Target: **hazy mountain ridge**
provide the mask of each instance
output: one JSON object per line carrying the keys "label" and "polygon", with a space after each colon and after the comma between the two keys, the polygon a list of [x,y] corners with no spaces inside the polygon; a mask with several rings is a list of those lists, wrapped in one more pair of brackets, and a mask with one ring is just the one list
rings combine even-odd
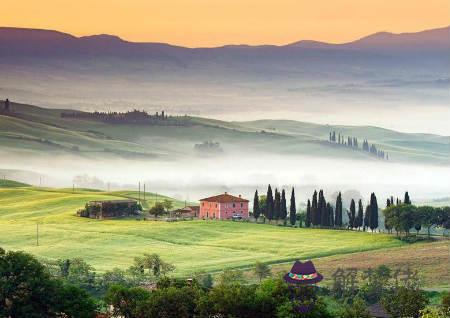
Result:
{"label": "hazy mountain ridge", "polygon": [[[437,131],[448,135],[444,118],[450,96],[448,86],[450,63],[450,49],[439,44],[450,28],[445,28],[409,34],[391,35],[380,34],[347,44],[337,45],[327,44],[328,48],[265,45],[261,46],[231,45],[214,48],[187,48],[161,43],[132,43],[111,35],[97,35],[78,38],[62,32],[39,30],[0,28],[0,72],[6,76],[0,77],[0,99],[9,98],[23,103],[48,105],[48,107],[90,110],[123,110],[133,107],[154,112],[163,108],[171,113],[186,114],[234,120],[244,120],[264,118],[288,118],[326,123],[323,119],[331,112],[335,112],[334,123],[356,122],[360,125],[368,124],[410,131]],[[400,49],[388,45],[379,50],[365,44],[385,37],[398,41],[418,43],[416,51],[405,45],[400,45]],[[419,113],[436,114],[431,128],[422,129],[424,123]],[[421,50],[426,43],[437,43],[433,49]],[[408,120],[394,112],[410,113]],[[374,120],[373,109],[377,109],[379,119]],[[399,118],[387,124],[387,118]],[[274,112],[284,113],[275,117]]]}

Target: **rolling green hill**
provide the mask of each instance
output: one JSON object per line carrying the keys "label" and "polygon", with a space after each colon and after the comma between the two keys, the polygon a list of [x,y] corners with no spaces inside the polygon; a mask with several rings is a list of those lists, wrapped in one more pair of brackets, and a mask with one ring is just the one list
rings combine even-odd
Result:
{"label": "rolling green hill", "polygon": [[379,160],[364,152],[355,150],[327,142],[329,132],[333,130],[348,136],[354,136],[360,140],[367,139],[381,149],[389,153],[391,161],[404,162],[419,162],[435,164],[449,164],[449,137],[426,134],[408,134],[375,127],[359,126],[332,126],[282,120],[264,120],[248,122],[230,122],[186,116],[187,126],[174,126],[115,124],[109,124],[97,121],[63,118],[60,115],[63,110],[42,108],[23,104],[12,104],[13,115],[0,114],[0,139],[1,151],[10,155],[19,154],[24,155],[67,154],[85,157],[96,157],[103,156],[142,159],[149,159],[157,157],[174,159],[178,156],[195,155],[194,145],[207,140],[213,140],[220,143],[225,152],[233,153],[233,151],[244,149],[249,152],[290,155],[307,155],[334,158],[345,158],[371,160]]}
{"label": "rolling green hill", "polygon": [[[101,272],[116,267],[125,268],[131,265],[134,257],[146,253],[158,253],[166,260],[175,264],[177,268],[175,275],[186,275],[200,271],[217,271],[226,268],[248,267],[258,260],[271,263],[276,263],[293,260],[299,258],[304,259],[400,246],[404,244],[392,236],[351,231],[288,228],[259,224],[225,221],[187,221],[181,222],[148,221],[132,219],[94,220],[75,216],[76,210],[84,205],[87,200],[137,197],[135,192],[125,191],[108,193],[99,191],[84,190],[58,189],[27,187],[23,188],[0,188],[0,246],[7,249],[23,250],[43,258],[52,259],[82,257]],[[154,204],[155,194],[147,194],[148,204]],[[39,224],[39,246],[36,246],[36,225]],[[175,200],[175,206],[182,206],[183,203]]]}
{"label": "rolling green hill", "polygon": [[25,183],[20,182],[12,180],[2,179],[0,179],[0,188],[11,188],[24,187],[28,187],[31,186]]}

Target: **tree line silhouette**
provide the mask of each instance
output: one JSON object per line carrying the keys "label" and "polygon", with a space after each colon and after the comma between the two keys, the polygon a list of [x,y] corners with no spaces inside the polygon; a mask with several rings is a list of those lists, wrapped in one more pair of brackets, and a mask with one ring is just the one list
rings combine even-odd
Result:
{"label": "tree line silhouette", "polygon": [[383,150],[378,149],[375,144],[369,144],[368,140],[364,139],[361,145],[361,149],[359,146],[359,142],[357,137],[349,137],[351,136],[345,137],[338,132],[337,136],[335,131],[329,132],[329,142],[344,146],[350,148],[367,152],[374,156],[375,156],[381,159],[389,160],[389,155]]}
{"label": "tree line silhouette", "polygon": [[86,119],[115,124],[142,124],[165,125],[176,125],[185,126],[190,123],[186,116],[168,116],[163,110],[161,113],[157,112],[153,115],[150,114],[143,110],[142,111],[136,109],[124,112],[100,112],[96,111],[92,112],[61,112],[61,118]]}
{"label": "tree line silhouette", "polygon": [[418,234],[422,227],[426,228],[430,237],[431,227],[441,227],[445,229],[450,229],[450,207],[444,207],[436,208],[428,206],[417,207],[411,204],[409,193],[405,193],[403,202],[398,198],[394,201],[393,197],[388,198],[385,210],[380,209],[375,193],[371,193],[369,203],[365,206],[360,198],[357,202],[352,198],[349,207],[346,211],[347,221],[343,220],[344,213],[342,195],[339,191],[335,202],[327,202],[323,190],[315,190],[311,199],[307,200],[306,212],[297,213],[296,206],[295,191],[292,187],[289,210],[288,210],[285,189],[273,191],[271,185],[268,185],[267,194],[260,196],[256,189],[253,202],[253,215],[257,220],[261,217],[270,221],[281,221],[286,225],[289,220],[290,226],[295,226],[299,220],[299,227],[304,226],[308,228],[329,228],[374,231],[380,228],[379,219],[379,211],[384,217],[384,227],[390,234],[394,229],[398,234],[404,233],[408,236],[411,228],[415,228]]}

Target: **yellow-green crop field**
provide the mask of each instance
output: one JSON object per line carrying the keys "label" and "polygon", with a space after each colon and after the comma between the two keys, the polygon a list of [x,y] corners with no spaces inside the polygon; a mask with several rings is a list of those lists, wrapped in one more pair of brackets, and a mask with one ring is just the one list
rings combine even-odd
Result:
{"label": "yellow-green crop field", "polygon": [[[227,268],[240,268],[250,266],[257,261],[277,263],[300,259],[311,259],[319,257],[401,246],[403,243],[388,235],[348,231],[293,228],[251,223],[224,221],[182,221],[176,222],[148,221],[132,219],[98,220],[77,217],[74,213],[88,201],[96,199],[116,199],[126,197],[136,197],[136,192],[113,192],[109,193],[86,190],[78,190],[72,193],[71,189],[44,189],[32,187],[0,188],[0,246],[6,249],[21,250],[31,253],[40,258],[59,259],[81,257],[101,272],[115,267],[126,268],[132,264],[133,258],[144,253],[157,253],[176,266],[175,275],[187,275],[194,272],[205,271],[218,271]],[[147,206],[153,204],[156,197],[152,194],[147,194]],[[39,224],[39,246],[36,245],[36,225]],[[174,206],[182,206],[182,202],[174,201]]]}

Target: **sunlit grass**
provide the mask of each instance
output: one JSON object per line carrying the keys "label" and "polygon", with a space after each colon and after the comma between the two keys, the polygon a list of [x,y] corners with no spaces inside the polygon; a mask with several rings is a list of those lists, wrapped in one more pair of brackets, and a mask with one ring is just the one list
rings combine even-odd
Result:
{"label": "sunlit grass", "polygon": [[[109,199],[138,196],[136,192],[116,192],[110,193],[77,189],[74,194],[70,189],[2,188],[0,192],[0,244],[3,248],[27,251],[40,257],[52,259],[82,257],[101,272],[115,267],[125,268],[132,264],[133,258],[144,253],[157,253],[177,266],[176,274],[183,275],[198,271],[217,271],[226,268],[234,268],[250,266],[258,260],[271,263],[310,258],[397,246],[403,243],[386,235],[346,231],[290,228],[259,224],[221,221],[181,221],[172,223],[161,221],[139,221],[134,219],[94,220],[75,216],[77,209],[83,207],[86,201],[97,199]],[[150,205],[155,201],[155,194],[146,194]],[[36,246],[36,229],[39,223],[39,246]],[[175,201],[175,206],[181,206],[183,202]]]}

